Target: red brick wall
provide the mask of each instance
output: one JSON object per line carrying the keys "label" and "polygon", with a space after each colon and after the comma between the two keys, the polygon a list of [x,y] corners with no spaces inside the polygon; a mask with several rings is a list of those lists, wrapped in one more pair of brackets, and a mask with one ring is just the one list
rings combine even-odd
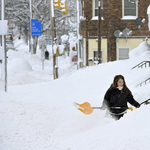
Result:
{"label": "red brick wall", "polygon": [[[103,12],[104,10],[103,16],[104,20],[101,21],[101,36],[106,36],[108,41],[107,47],[108,51],[108,61],[112,61],[116,60],[116,39],[114,36],[114,31],[117,30],[123,31],[126,28],[130,28],[128,29],[132,30],[132,36],[146,36],[150,35],[150,33],[148,30],[148,20],[147,9],[150,3],[150,0],[137,0],[139,1],[138,6],[138,17],[141,17],[146,19],[146,21],[143,25],[142,23],[141,29],[138,29],[138,24],[137,26],[135,20],[121,20],[122,16],[122,0],[103,0]],[[88,28],[86,29],[85,21],[82,21],[81,24],[81,34],[85,37],[86,37],[86,33],[85,30],[87,30],[89,34],[89,36],[97,36],[98,34],[98,21],[96,20],[91,20],[93,15],[92,12],[92,0],[81,0],[84,1],[84,18],[85,16],[87,23],[88,21]]]}

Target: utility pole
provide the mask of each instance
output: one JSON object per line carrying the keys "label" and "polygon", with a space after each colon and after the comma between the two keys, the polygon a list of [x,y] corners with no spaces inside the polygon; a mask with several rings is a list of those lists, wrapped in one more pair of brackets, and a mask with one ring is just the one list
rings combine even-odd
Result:
{"label": "utility pole", "polygon": [[32,36],[31,35],[31,20],[33,16],[32,13],[32,0],[30,0],[30,39],[29,46],[30,44],[29,49],[31,50],[28,50],[32,53],[31,54],[35,53],[33,52],[34,48],[34,40]]}
{"label": "utility pole", "polygon": [[85,30],[86,34],[86,66],[89,66],[88,62],[89,54],[89,49],[88,51],[89,45],[88,41],[89,37],[88,26],[88,20],[86,15],[86,20],[85,24],[86,24]]}
{"label": "utility pole", "polygon": [[55,69],[56,63],[56,56],[54,55],[54,51],[53,47],[55,42],[56,42],[56,37],[55,24],[54,9],[54,4],[53,0],[50,0],[50,10],[51,14],[50,12],[51,27],[52,42],[52,47],[53,61],[53,75],[54,79],[57,79],[58,77],[58,68],[56,67]]}
{"label": "utility pole", "polygon": [[98,7],[98,64],[101,63],[101,7],[100,0],[99,0]]}
{"label": "utility pole", "polygon": [[[4,83],[4,88],[6,93],[7,91],[7,55],[6,57],[7,53],[6,55],[5,41],[5,35],[4,34],[0,37],[2,38],[1,43],[2,41],[1,46],[2,44],[2,50],[1,48],[2,52],[2,63],[1,61],[2,65],[2,71],[1,69],[2,73],[2,80]],[[3,0],[1,0],[1,20],[4,21],[5,17],[5,1]]]}
{"label": "utility pole", "polygon": [[77,2],[77,35],[78,39],[77,48],[77,52],[78,60],[76,61],[78,61],[77,65],[77,69],[81,68],[80,67],[80,63],[79,65],[80,61],[80,53],[79,42],[80,44],[79,36],[80,38],[79,29],[79,25],[80,21],[79,14],[79,0],[75,1]]}

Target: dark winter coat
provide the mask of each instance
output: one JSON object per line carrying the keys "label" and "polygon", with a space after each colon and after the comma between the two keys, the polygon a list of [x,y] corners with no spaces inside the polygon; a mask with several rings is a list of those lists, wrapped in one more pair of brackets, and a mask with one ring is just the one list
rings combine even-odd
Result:
{"label": "dark winter coat", "polygon": [[[103,106],[104,107],[108,109],[111,113],[115,114],[119,114],[123,112],[128,108],[127,103],[128,102],[132,105],[136,107],[139,107],[140,105],[139,103],[134,100],[133,96],[129,91],[129,90],[122,88],[124,89],[120,90],[117,88],[111,86],[107,91],[104,97]],[[116,108],[118,107],[121,107],[121,109]]]}

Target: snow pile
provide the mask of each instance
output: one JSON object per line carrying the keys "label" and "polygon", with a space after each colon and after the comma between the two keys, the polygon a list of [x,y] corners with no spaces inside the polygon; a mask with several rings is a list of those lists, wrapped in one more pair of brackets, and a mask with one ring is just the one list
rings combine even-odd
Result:
{"label": "snow pile", "polygon": [[58,47],[55,43],[53,46],[54,54],[56,54],[58,49]]}
{"label": "snow pile", "polygon": [[57,53],[57,49],[60,55],[61,54],[64,52],[64,45],[58,45],[54,44],[53,48],[54,52],[55,55]]}
{"label": "snow pile", "polygon": [[64,43],[64,44],[68,42],[69,36],[68,35],[65,35],[61,36],[61,42]]}
{"label": "snow pile", "polygon": [[[49,45],[48,44],[47,49],[49,52],[49,60],[45,60],[44,63],[44,71],[42,68],[41,54],[41,50],[40,50],[38,45],[36,54],[31,55],[28,48],[29,48],[29,45],[26,45],[21,38],[19,41],[17,38],[14,42],[15,48],[19,49],[16,51],[9,50],[7,53],[8,59],[7,71],[8,69],[8,85],[19,85],[31,83],[48,82],[52,80],[53,80],[53,59],[51,45]],[[65,55],[61,56],[58,57],[57,62],[59,68],[58,72],[59,78],[63,76],[68,73],[73,72],[71,71],[77,70],[77,67],[75,66],[70,66],[70,56],[69,58],[67,52]],[[55,44],[53,48],[55,53],[58,46]],[[63,45],[61,45],[61,52],[63,52]]]}
{"label": "snow pile", "polygon": [[140,45],[131,51],[129,53],[129,57],[130,59],[135,58],[137,58],[143,55],[145,56],[149,55],[147,56],[150,56],[150,46],[146,41],[142,41],[144,42],[140,43]]}
{"label": "snow pile", "polygon": [[[14,45],[16,49],[20,48],[21,47],[22,49],[23,45],[26,47],[27,47],[27,46],[24,42],[23,39],[20,39],[20,41],[17,37],[14,42]],[[28,46],[28,47],[29,47],[30,46]]]}
{"label": "snow pile", "polygon": [[64,51],[64,45],[58,45],[59,49],[59,54],[62,54]]}
{"label": "snow pile", "polygon": [[31,71],[32,69],[31,65],[29,63],[26,59],[20,58],[17,58],[13,59],[14,60],[8,62],[8,69],[9,73],[12,72],[20,72]]}
{"label": "snow pile", "polygon": [[148,8],[147,8],[148,20],[148,26],[150,32],[150,4]]}
{"label": "snow pile", "polygon": [[72,42],[76,42],[77,40],[76,32],[74,33],[69,33],[69,43]]}
{"label": "snow pile", "polygon": [[150,15],[150,4],[147,9],[147,14]]}

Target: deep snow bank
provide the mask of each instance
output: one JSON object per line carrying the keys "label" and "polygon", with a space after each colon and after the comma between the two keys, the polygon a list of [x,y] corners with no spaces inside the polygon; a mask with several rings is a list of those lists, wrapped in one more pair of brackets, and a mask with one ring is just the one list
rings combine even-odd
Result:
{"label": "deep snow bank", "polygon": [[140,45],[131,51],[129,53],[129,57],[130,59],[140,57],[142,55],[149,56],[150,58],[150,46],[146,41],[142,41],[144,42],[140,43]]}

